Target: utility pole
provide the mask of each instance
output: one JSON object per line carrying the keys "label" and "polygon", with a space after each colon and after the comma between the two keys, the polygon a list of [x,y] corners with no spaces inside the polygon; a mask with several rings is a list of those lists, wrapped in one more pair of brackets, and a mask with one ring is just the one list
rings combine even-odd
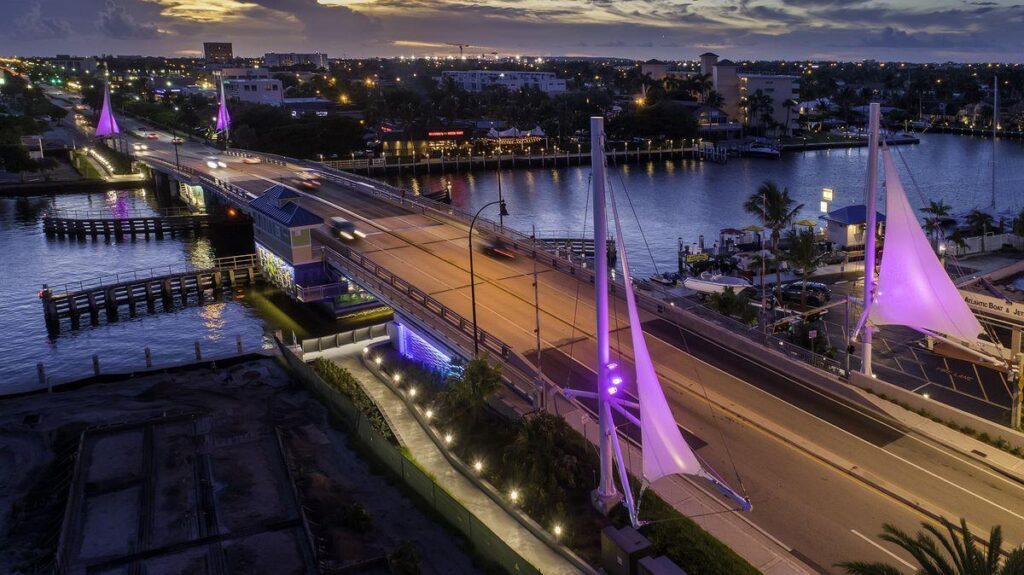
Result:
{"label": "utility pole", "polygon": [[610,361],[609,304],[609,281],[607,247],[606,182],[604,150],[604,117],[591,117],[591,139],[594,234],[594,254],[597,356],[597,393],[598,397],[600,474],[599,485],[593,493],[593,502],[600,512],[606,514],[618,503],[621,497],[616,488],[613,472],[613,451],[612,434],[616,432],[610,409],[609,382]]}
{"label": "utility pole", "polygon": [[872,377],[872,327],[870,323],[870,311],[873,302],[875,283],[874,276],[876,253],[877,217],[876,207],[877,199],[878,158],[880,106],[876,101],[869,105],[869,147],[866,194],[865,269],[864,289],[863,354],[862,371],[865,376]]}
{"label": "utility pole", "polygon": [[1024,354],[1018,352],[1018,364],[1016,372],[1017,386],[1013,399],[1013,403],[1011,413],[1011,428],[1016,429],[1021,429],[1024,422],[1022,419],[1022,411],[1024,411],[1024,382]]}

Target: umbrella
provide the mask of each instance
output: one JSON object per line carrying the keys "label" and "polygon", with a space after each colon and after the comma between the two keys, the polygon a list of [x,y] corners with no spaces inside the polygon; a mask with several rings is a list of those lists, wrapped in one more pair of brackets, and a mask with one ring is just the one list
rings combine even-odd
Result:
{"label": "umbrella", "polygon": [[801,219],[803,220],[796,221],[793,225],[809,227],[814,228],[817,224],[817,222],[807,219]]}
{"label": "umbrella", "polygon": [[765,230],[765,228],[761,226],[753,225],[749,225],[741,229],[744,231],[753,232],[761,232]]}

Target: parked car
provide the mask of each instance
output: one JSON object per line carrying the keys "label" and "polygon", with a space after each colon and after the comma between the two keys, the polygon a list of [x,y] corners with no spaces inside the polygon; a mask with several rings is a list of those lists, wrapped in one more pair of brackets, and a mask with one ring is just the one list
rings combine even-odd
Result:
{"label": "parked car", "polygon": [[343,239],[350,241],[352,241],[358,238],[365,238],[366,234],[356,228],[354,223],[344,218],[337,216],[335,216],[330,219],[332,229]]}
{"label": "parked car", "polygon": [[[831,298],[831,293],[828,286],[819,282],[806,282],[806,304],[813,307],[819,307],[828,303]],[[781,291],[781,297],[784,302],[797,303],[801,303],[802,294],[804,289],[804,282],[794,281],[783,285]]]}

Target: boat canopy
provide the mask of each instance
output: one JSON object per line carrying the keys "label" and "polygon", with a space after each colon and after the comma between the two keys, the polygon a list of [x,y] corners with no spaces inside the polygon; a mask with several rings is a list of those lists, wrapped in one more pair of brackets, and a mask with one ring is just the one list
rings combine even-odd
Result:
{"label": "boat canopy", "polygon": [[975,342],[984,329],[969,308],[932,248],[907,198],[890,151],[887,147],[882,150],[886,199],[886,231],[879,274],[868,319],[875,325],[903,325],[919,330],[931,331],[971,343]]}

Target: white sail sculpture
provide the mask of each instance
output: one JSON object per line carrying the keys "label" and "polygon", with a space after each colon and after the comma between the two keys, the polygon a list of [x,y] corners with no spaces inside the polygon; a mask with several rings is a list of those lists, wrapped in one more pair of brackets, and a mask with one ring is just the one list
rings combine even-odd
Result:
{"label": "white sail sculpture", "polygon": [[109,81],[105,81],[102,105],[100,114],[94,134],[96,138],[103,137],[109,137],[117,135],[121,132],[113,114],[113,110],[110,102]]}
{"label": "white sail sculpture", "polygon": [[903,325],[925,332],[934,332],[971,344],[976,342],[983,328],[964,300],[933,250],[908,200],[889,148],[882,148],[886,197],[886,222],[881,265],[868,316],[873,325]]}

